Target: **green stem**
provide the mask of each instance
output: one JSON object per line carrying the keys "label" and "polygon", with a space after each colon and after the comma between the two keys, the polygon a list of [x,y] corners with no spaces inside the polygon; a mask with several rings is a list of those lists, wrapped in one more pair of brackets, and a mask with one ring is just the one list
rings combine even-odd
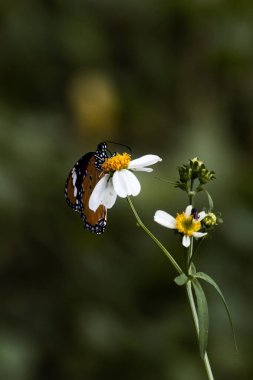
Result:
{"label": "green stem", "polygon": [[[199,339],[199,325],[198,316],[192,291],[191,281],[187,281],[186,286],[188,298],[190,305],[191,310],[194,323],[197,336],[197,339]],[[189,275],[190,270],[190,266],[192,262],[194,254],[198,248],[198,246],[194,253],[193,249],[194,243],[193,237],[191,237],[191,240],[189,248],[188,247],[187,258],[188,263],[187,274]],[[207,352],[205,352],[204,359],[205,370],[209,380],[214,380],[214,379]],[[194,195],[195,195],[193,191],[194,185],[194,180],[191,180],[189,196],[189,203],[193,208],[194,206]]]}
{"label": "green stem", "polygon": [[131,209],[137,221],[140,226],[154,242],[155,242],[165,255],[168,258],[179,274],[183,273],[183,271],[179,265],[177,263],[172,256],[167,250],[160,242],[149,230],[144,224],[140,218],[129,196],[128,195],[127,199]]}
{"label": "green stem", "polygon": [[[193,295],[192,290],[191,283],[189,280],[186,285],[187,294],[190,305],[191,310],[194,323],[197,336],[197,339],[199,336],[199,325],[197,312]],[[207,352],[205,352],[204,359],[205,370],[209,380],[214,380],[214,379],[208,356]]]}
{"label": "green stem", "polygon": [[[187,270],[187,274],[189,274],[191,261],[192,261],[193,253],[193,237],[189,238],[191,239],[190,245],[188,249],[187,256],[187,263],[188,267]],[[193,203],[194,195],[193,191],[194,185],[194,181],[195,180],[191,179],[190,186],[190,190],[188,194],[189,198],[189,205],[192,205],[193,208]]]}
{"label": "green stem", "polygon": [[195,180],[191,179],[190,186],[190,192],[188,193],[189,197],[189,204],[193,206],[193,202],[194,192],[193,190],[194,186],[194,181]]}
{"label": "green stem", "polygon": [[198,250],[199,248],[202,244],[204,240],[205,239],[200,239],[202,240],[198,240],[197,245],[197,246],[193,252],[192,253],[191,258],[190,256],[189,266],[189,268],[193,260],[193,258],[195,254]]}

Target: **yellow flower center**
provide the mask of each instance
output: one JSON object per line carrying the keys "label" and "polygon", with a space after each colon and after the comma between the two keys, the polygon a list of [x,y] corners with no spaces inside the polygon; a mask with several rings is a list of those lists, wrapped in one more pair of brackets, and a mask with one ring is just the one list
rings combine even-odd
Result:
{"label": "yellow flower center", "polygon": [[193,233],[199,231],[201,228],[201,224],[198,220],[194,219],[193,215],[187,216],[186,216],[184,212],[180,214],[177,214],[176,221],[176,227],[179,232],[184,234],[185,235],[189,236],[193,236]]}
{"label": "yellow flower center", "polygon": [[111,172],[118,171],[123,169],[127,169],[129,164],[131,160],[131,156],[129,154],[125,153],[121,154],[117,153],[116,155],[105,160],[101,166],[102,170],[105,172]]}

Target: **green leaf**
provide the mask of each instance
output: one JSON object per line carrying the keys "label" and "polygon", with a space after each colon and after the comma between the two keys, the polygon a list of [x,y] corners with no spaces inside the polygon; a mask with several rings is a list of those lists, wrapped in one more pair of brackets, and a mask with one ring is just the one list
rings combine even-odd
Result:
{"label": "green leaf", "polygon": [[207,301],[205,295],[205,294],[198,280],[194,279],[192,282],[193,287],[195,294],[197,303],[197,307],[199,326],[199,346],[201,358],[204,359],[205,353],[206,353],[208,338],[208,331],[209,323],[208,308]]}
{"label": "green leaf", "polygon": [[211,197],[211,196],[207,190],[205,190],[206,194],[207,194],[209,206],[209,211],[208,209],[209,212],[212,211],[212,210],[214,206],[213,201]]}
{"label": "green leaf", "polygon": [[188,280],[188,278],[186,274],[184,273],[182,273],[174,279],[174,282],[178,285],[180,286],[185,285]]}
{"label": "green leaf", "polygon": [[220,296],[224,305],[230,324],[233,336],[234,343],[237,351],[238,351],[238,349],[236,341],[235,332],[232,319],[228,306],[221,290],[214,280],[208,275],[202,272],[197,272],[195,275],[195,277],[203,280],[207,282],[212,285]]}

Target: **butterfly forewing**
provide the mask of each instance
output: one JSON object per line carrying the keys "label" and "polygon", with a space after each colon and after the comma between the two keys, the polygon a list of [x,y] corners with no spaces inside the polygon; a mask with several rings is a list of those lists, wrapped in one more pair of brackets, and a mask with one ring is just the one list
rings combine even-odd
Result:
{"label": "butterfly forewing", "polygon": [[87,175],[87,167],[91,158],[94,156],[94,152],[90,152],[81,157],[74,166],[70,172],[66,182],[65,189],[65,195],[66,201],[70,207],[79,212],[83,211],[82,197],[83,189],[83,180]]}

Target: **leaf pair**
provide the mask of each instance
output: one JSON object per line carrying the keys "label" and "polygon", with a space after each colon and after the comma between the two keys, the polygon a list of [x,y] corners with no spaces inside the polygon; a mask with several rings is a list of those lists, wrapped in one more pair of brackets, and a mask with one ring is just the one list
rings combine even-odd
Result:
{"label": "leaf pair", "polygon": [[227,303],[219,287],[213,279],[208,275],[202,272],[197,272],[188,277],[185,273],[183,273],[176,277],[174,281],[175,281],[178,286],[186,285],[187,287],[187,283],[190,282],[193,288],[197,306],[198,330],[198,335],[200,355],[203,360],[207,349],[208,337],[209,321],[208,306],[205,294],[199,280],[203,280],[213,286],[221,298],[228,316],[233,336],[235,346],[238,351],[236,342],[235,333],[232,320]]}

